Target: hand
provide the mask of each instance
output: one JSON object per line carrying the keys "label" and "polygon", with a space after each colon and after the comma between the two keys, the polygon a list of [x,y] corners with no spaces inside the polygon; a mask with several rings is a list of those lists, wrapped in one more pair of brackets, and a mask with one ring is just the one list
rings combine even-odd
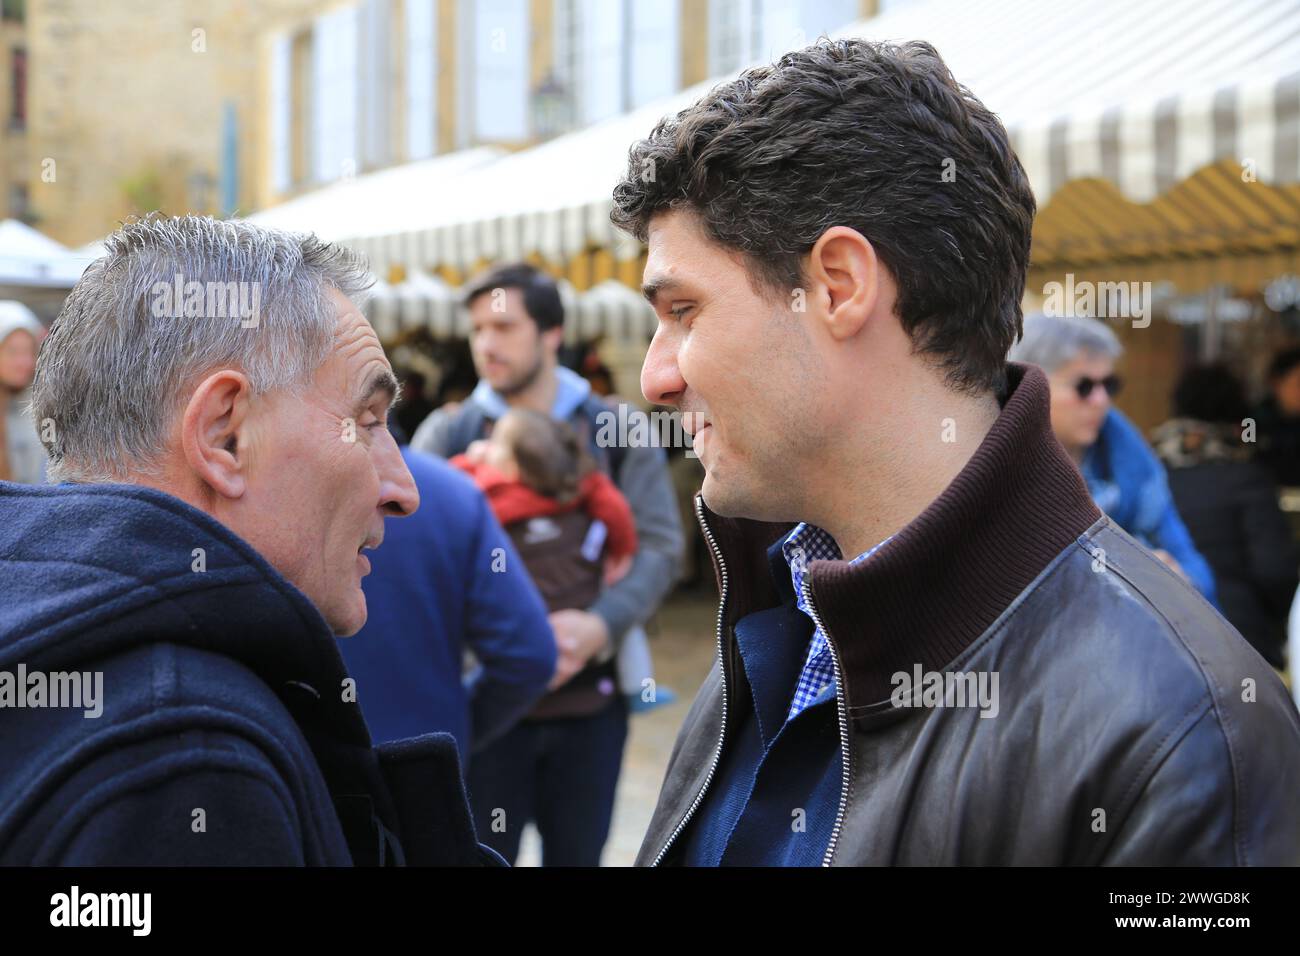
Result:
{"label": "hand", "polygon": [[488,441],[483,439],[478,439],[471,442],[466,449],[465,454],[468,461],[473,464],[478,465],[482,464],[485,460],[488,446]]}
{"label": "hand", "polygon": [[612,585],[626,576],[632,565],[635,557],[632,553],[619,558],[608,558],[604,564],[604,585]]}
{"label": "hand", "polygon": [[576,609],[564,609],[550,614],[548,618],[554,633],[559,654],[556,671],[547,689],[554,690],[563,685],[586,666],[587,662],[609,644],[608,630],[603,618],[592,612]]}

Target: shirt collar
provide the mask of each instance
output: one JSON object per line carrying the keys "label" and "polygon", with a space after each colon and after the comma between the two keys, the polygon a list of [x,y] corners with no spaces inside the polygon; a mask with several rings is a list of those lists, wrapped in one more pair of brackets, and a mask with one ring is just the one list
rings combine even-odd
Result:
{"label": "shirt collar", "polygon": [[[789,568],[798,607],[805,611],[802,589],[803,578],[809,565],[816,560],[843,561],[842,553],[832,535],[816,525],[801,521],[781,542],[781,552]],[[851,560],[848,564],[853,565],[866,559],[891,539],[892,535]]]}

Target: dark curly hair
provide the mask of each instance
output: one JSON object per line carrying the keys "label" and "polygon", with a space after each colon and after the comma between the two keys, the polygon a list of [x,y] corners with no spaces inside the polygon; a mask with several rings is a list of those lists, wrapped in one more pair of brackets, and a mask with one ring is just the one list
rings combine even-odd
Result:
{"label": "dark curly hair", "polygon": [[475,300],[498,289],[518,289],[522,293],[525,310],[535,323],[540,332],[563,326],[564,308],[556,280],[529,263],[511,263],[497,266],[474,279],[463,293],[462,302],[467,309]]}
{"label": "dark curly hair", "polygon": [[1004,358],[1022,329],[1021,308],[1036,201],[1001,122],[954,78],[933,47],[922,42],[895,44],[825,39],[721,85],[675,117],[667,118],[631,150],[627,173],[614,191],[613,223],[646,242],[650,222],[659,213],[684,207],[699,216],[710,238],[745,255],[755,287],[783,296],[803,282],[803,259],[827,228],[850,226],[867,238],[898,284],[897,314],[917,350],[934,357],[951,387],[972,392],[1004,388]]}

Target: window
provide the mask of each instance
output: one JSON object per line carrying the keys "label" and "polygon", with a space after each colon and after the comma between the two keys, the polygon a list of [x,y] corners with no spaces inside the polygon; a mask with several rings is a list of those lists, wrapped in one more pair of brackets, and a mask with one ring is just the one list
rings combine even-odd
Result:
{"label": "window", "polygon": [[518,141],[529,137],[528,107],[530,54],[529,47],[529,0],[461,0],[458,10],[462,30],[460,50],[465,51],[460,75],[461,87],[459,134],[460,146],[489,141]]}
{"label": "window", "polygon": [[313,79],[313,49],[314,29],[302,29],[292,36],[290,43],[289,91],[289,127],[290,182],[294,187],[305,183],[312,177],[313,145],[312,89]]}
{"label": "window", "polygon": [[360,87],[361,155],[364,165],[369,168],[386,165],[391,161],[390,138],[390,35],[389,12],[390,0],[363,0],[359,10]]}
{"label": "window", "polygon": [[855,21],[861,15],[858,0],[711,0],[709,8],[709,71],[715,75],[730,73],[755,63],[772,61],[785,52],[810,44],[823,34],[829,34]]}
{"label": "window", "polygon": [[759,0],[710,0],[708,15],[708,53],[709,73],[714,76],[731,73],[737,70],[749,60],[752,45],[753,15]]}
{"label": "window", "polygon": [[805,25],[803,8],[816,4],[793,2],[773,2],[767,0],[757,4],[753,24],[753,46],[743,66],[753,61],[773,61],[789,49],[796,49],[813,42],[823,30]]}
{"label": "window", "polygon": [[578,74],[578,56],[582,43],[579,30],[582,19],[578,8],[585,0],[554,0],[553,15],[553,58],[552,77],[559,84],[569,90],[576,88]]}
{"label": "window", "polygon": [[328,182],[356,173],[358,154],[358,12],[355,7],[347,7],[322,16],[316,20],[313,38],[311,116],[313,175],[317,182]]}
{"label": "window", "polygon": [[27,220],[30,215],[30,208],[28,188],[25,184],[11,184],[9,194],[9,211],[8,215],[12,218],[20,220]]}
{"label": "window", "polygon": [[292,39],[287,35],[274,37],[271,43],[269,73],[270,178],[272,190],[276,193],[284,193],[293,185],[292,108]]}
{"label": "window", "polygon": [[436,122],[437,118],[436,73],[437,49],[437,24],[435,6],[436,0],[405,0],[406,68],[406,153],[409,160],[428,158],[437,152]]}
{"label": "window", "polygon": [[19,47],[12,50],[11,69],[11,81],[12,97],[10,126],[14,128],[25,128],[27,113],[27,51],[23,48]]}
{"label": "window", "polygon": [[811,44],[824,34],[829,35],[861,18],[860,4],[855,0],[801,0],[795,3],[764,1],[763,19],[758,57],[767,60],[775,59],[785,52]]}
{"label": "window", "polygon": [[578,7],[579,51],[578,75],[579,123],[590,124],[620,114],[626,110],[625,77],[626,3],[621,0],[582,0]]}
{"label": "window", "polygon": [[676,0],[577,0],[571,5],[576,22],[572,28],[574,43],[573,83],[580,122],[588,125],[673,94],[680,88],[681,71],[680,48],[680,3]]}
{"label": "window", "polygon": [[680,33],[681,29],[679,0],[630,0],[631,21],[630,32],[631,43],[627,98],[629,108],[635,108],[672,95],[680,89],[681,75]]}
{"label": "window", "polygon": [[579,111],[580,82],[579,53],[583,45],[580,30],[582,20],[578,7],[584,0],[553,0],[552,35],[552,61],[550,71],[532,91],[533,134],[545,138],[572,129]]}

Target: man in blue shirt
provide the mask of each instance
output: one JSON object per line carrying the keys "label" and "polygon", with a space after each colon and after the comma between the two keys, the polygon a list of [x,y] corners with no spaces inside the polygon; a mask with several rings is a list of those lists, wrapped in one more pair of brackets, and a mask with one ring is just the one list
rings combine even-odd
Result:
{"label": "man in blue shirt", "polygon": [[[396,740],[438,730],[455,736],[464,767],[470,754],[512,727],[544,692],[555,669],[557,650],[544,603],[513,546],[482,495],[468,478],[441,460],[405,446],[401,453],[421,494],[422,509],[407,522],[390,522],[382,549],[373,555],[371,575],[362,580],[370,616],[361,633],[339,643],[373,737],[378,741]],[[463,678],[465,650],[471,651],[479,665]]]}

